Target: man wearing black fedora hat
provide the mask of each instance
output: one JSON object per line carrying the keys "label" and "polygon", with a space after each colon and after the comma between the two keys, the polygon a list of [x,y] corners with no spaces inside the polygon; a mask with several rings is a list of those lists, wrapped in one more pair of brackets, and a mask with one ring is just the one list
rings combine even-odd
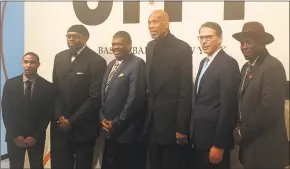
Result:
{"label": "man wearing black fedora hat", "polygon": [[99,114],[98,114],[101,104],[101,84],[102,78],[106,69],[106,60],[89,48],[86,44],[89,38],[89,31],[82,25],[73,25],[67,30],[66,38],[69,49],[62,51],[55,56],[53,72],[53,84],[55,85],[57,92],[55,108],[55,116],[51,123],[51,166],[53,169],[60,168],[58,169],[68,168],[85,169],[92,168],[94,145],[100,129]]}
{"label": "man wearing black fedora hat", "polygon": [[241,50],[245,58],[248,62],[244,64],[241,71],[242,81],[238,92],[239,98],[239,110],[238,121],[235,129],[233,133],[236,143],[239,144],[240,150],[240,160],[246,169],[259,169],[263,168],[272,169],[283,169],[289,162],[287,137],[284,116],[285,88],[286,76],[284,68],[281,62],[277,59],[269,54],[266,46],[274,41],[274,37],[270,34],[266,32],[262,24],[258,22],[249,22],[244,24],[241,32],[233,34],[233,38],[240,42],[241,46]]}

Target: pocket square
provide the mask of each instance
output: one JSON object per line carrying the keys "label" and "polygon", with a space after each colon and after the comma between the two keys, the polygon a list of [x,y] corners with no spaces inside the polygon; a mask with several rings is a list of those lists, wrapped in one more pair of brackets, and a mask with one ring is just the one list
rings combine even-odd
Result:
{"label": "pocket square", "polygon": [[77,72],[77,75],[81,74],[85,74],[82,72]]}
{"label": "pocket square", "polygon": [[118,77],[122,77],[125,76],[122,72],[121,75],[120,73]]}

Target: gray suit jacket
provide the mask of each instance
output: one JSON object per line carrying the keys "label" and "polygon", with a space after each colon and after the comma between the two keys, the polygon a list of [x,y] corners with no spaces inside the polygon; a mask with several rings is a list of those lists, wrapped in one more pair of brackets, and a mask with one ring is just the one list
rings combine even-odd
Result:
{"label": "gray suit jacket", "polygon": [[[281,168],[287,165],[289,159],[288,154],[289,149],[288,147],[286,130],[284,116],[285,88],[286,76],[282,63],[277,59],[269,54],[267,49],[260,54],[258,59],[251,72],[251,77],[241,95],[239,99],[241,106],[241,114],[242,118],[241,127],[241,131],[243,138],[240,149],[240,162],[247,168]],[[245,64],[242,69],[242,77],[244,77],[246,69]]]}

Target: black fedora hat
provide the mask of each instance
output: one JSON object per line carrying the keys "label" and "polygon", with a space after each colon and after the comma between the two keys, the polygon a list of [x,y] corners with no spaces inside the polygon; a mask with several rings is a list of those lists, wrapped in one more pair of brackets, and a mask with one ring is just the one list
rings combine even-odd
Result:
{"label": "black fedora hat", "polygon": [[274,40],[274,36],[269,33],[265,32],[264,26],[261,23],[257,22],[248,22],[243,25],[242,32],[236,33],[231,36],[240,42],[244,37],[250,37],[254,38],[258,40],[266,45],[272,43]]}

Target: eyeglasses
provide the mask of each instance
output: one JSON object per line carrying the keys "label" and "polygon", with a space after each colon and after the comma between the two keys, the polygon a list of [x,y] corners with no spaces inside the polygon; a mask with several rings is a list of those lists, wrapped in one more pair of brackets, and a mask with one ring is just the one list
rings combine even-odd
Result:
{"label": "eyeglasses", "polygon": [[209,40],[214,39],[212,38],[218,35],[208,35],[206,36],[199,36],[197,37],[199,41],[205,40],[206,41],[211,41]]}
{"label": "eyeglasses", "polygon": [[81,37],[81,35],[77,34],[67,34],[66,37],[68,39],[72,38],[75,39],[80,39]]}

